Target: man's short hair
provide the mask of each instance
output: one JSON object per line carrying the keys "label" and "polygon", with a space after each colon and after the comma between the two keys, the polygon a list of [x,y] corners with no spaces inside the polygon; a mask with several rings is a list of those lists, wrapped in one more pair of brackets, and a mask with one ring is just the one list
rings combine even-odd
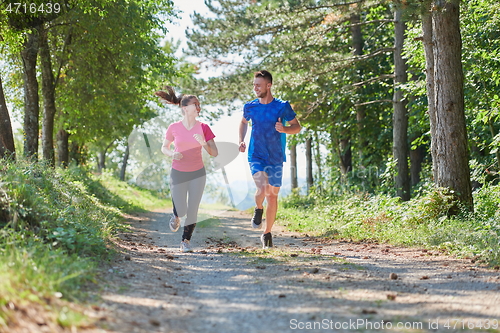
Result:
{"label": "man's short hair", "polygon": [[265,70],[261,70],[254,73],[254,78],[256,78],[261,77],[265,79],[271,83],[273,82],[273,79],[271,73]]}

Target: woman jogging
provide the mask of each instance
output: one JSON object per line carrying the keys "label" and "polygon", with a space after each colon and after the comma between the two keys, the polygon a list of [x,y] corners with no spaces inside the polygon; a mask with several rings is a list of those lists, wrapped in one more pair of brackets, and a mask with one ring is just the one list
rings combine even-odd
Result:
{"label": "woman jogging", "polygon": [[[206,181],[206,174],[202,158],[202,147],[212,156],[216,157],[219,153],[214,140],[215,136],[208,125],[196,120],[201,110],[198,98],[193,95],[177,95],[172,87],[166,86],[164,90],[155,92],[162,103],[180,105],[183,117],[181,121],[171,124],[167,129],[161,150],[163,154],[172,157],[171,184],[171,192],[173,204],[173,215],[169,223],[170,229],[175,233],[181,225],[181,218],[185,216],[184,227],[180,248],[181,252],[192,252],[190,241],[197,222],[197,216]],[[173,142],[174,150],[170,149]]]}

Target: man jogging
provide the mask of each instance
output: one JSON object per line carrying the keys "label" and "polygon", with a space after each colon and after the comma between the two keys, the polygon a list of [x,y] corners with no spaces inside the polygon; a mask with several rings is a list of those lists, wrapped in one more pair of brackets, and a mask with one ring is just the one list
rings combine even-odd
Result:
{"label": "man jogging", "polygon": [[[300,132],[301,128],[295,113],[288,102],[273,97],[271,92],[272,82],[272,75],[267,71],[263,70],[254,73],[253,88],[257,98],[245,104],[239,130],[239,152],[246,152],[245,138],[249,121],[251,121],[252,128],[248,153],[248,159],[252,175],[257,188],[255,199],[256,206],[252,220],[252,227],[258,229],[262,227],[263,204],[265,198],[267,203],[266,212],[266,225],[261,238],[263,248],[269,248],[273,246],[271,230],[275,220],[278,206],[278,194],[282,184],[283,164],[285,160],[286,134],[295,134]],[[285,121],[289,123],[285,127]]]}

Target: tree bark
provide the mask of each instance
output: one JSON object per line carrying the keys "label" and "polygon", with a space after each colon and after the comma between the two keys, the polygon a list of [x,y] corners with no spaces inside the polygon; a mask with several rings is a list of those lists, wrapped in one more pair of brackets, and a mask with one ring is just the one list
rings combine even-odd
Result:
{"label": "tree bark", "polygon": [[[363,44],[364,44],[360,21],[360,15],[356,13],[352,13],[350,19],[351,25],[352,50],[353,56],[361,56],[363,53]],[[359,138],[360,148],[360,152],[361,164],[362,162],[362,151],[364,147],[368,146],[368,142],[364,134],[365,120],[366,114],[366,110],[364,105],[355,105],[356,113],[356,119]],[[362,77],[362,69],[361,71],[360,66],[357,62],[354,66],[356,70],[355,82],[361,81]],[[361,96],[363,88],[361,86],[361,91],[357,91]]]}
{"label": "tree bark", "polygon": [[43,111],[42,134],[42,149],[43,159],[53,166],[55,165],[54,146],[54,120],[56,112],[55,91],[55,83],[48,41],[47,30],[41,28],[40,39],[40,55],[42,74],[42,86],[43,104],[44,106]]}
{"label": "tree bark", "polygon": [[410,192],[411,188],[410,183],[408,163],[408,123],[407,104],[400,86],[407,82],[407,65],[402,55],[406,25],[403,19],[403,13],[401,8],[397,8],[394,13],[395,27],[395,40],[394,63],[395,69],[393,106],[394,110],[393,117],[393,155],[396,162],[396,166],[395,185],[398,196],[404,201],[410,200]]}
{"label": "tree bark", "polygon": [[114,141],[107,146],[105,148],[98,151],[98,156],[97,164],[98,162],[97,168],[99,173],[102,173],[103,169],[106,169],[106,158],[107,150],[113,145]]}
{"label": "tree bark", "polygon": [[[432,23],[434,55],[434,88],[431,92],[434,96],[434,109],[435,115],[431,117],[431,134],[434,172],[436,186],[452,189],[459,202],[471,210],[473,209],[473,201],[469,166],[468,143],[465,118],[464,101],[463,75],[461,59],[462,44],[461,39],[459,15],[460,0],[450,0],[446,1],[435,0],[432,15]],[[458,206],[449,213],[454,214],[458,213]]]}
{"label": "tree bark", "polygon": [[317,181],[318,187],[321,187],[323,180],[322,168],[321,159],[320,142],[317,130],[313,133],[315,134],[314,139],[315,137],[315,160],[317,168],[317,176],[318,174]]}
{"label": "tree bark", "polygon": [[306,174],[307,192],[310,193],[310,190],[314,184],[313,177],[313,172],[312,168],[313,164],[312,157],[312,139],[313,138],[309,137],[306,140]]}
{"label": "tree bark", "polygon": [[60,129],[57,133],[56,139],[57,141],[57,148],[58,166],[65,168],[68,167],[69,163],[69,134],[66,130],[62,129]]}
{"label": "tree bark", "polygon": [[35,28],[32,33],[28,33],[24,44],[24,48],[21,52],[21,56],[23,64],[24,92],[24,101],[25,105],[24,124],[23,126],[25,138],[24,145],[24,156],[37,160],[38,150],[39,122],[39,104],[38,85],[36,67],[39,44],[39,28]]}
{"label": "tree bark", "polygon": [[[431,133],[435,133],[436,131],[435,127],[436,123],[435,98],[434,85],[435,85],[434,74],[434,46],[432,22],[432,15],[430,11],[424,11],[422,19],[423,39],[424,53],[426,62],[425,66],[426,78],[426,90],[428,102],[428,112],[430,124],[430,129]],[[433,166],[433,173],[434,183],[437,179],[436,172],[435,162],[434,158],[437,154],[435,145],[433,145],[431,139],[431,154]]]}
{"label": "tree bark", "polygon": [[352,172],[352,151],[349,139],[341,139],[338,144],[338,154],[340,159],[341,167],[341,172],[343,176],[346,176],[351,170]]}
{"label": "tree bark", "polygon": [[11,121],[6,103],[1,76],[0,79],[0,158],[8,157],[9,158],[15,159],[15,147]]}
{"label": "tree bark", "polygon": [[422,169],[422,164],[424,160],[425,154],[425,150],[424,146],[420,145],[420,146],[416,147],[416,149],[410,150],[410,170],[411,186],[414,186],[419,183],[421,179],[420,174],[420,173]]}
{"label": "tree bark", "polygon": [[124,154],[119,178],[121,181],[125,181],[126,167],[127,169],[128,160],[130,151],[128,142],[126,148],[126,149]]}
{"label": "tree bark", "polygon": [[298,188],[297,164],[297,143],[296,145],[295,143],[290,145],[290,164],[291,184],[291,188],[292,190]]}

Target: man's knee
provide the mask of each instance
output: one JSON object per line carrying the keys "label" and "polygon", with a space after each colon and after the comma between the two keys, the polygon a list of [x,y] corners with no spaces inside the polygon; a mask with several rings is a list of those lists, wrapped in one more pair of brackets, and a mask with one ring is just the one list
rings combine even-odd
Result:
{"label": "man's knee", "polygon": [[279,192],[279,188],[274,187],[270,186],[269,185],[266,191],[266,199],[271,200],[277,200]]}

